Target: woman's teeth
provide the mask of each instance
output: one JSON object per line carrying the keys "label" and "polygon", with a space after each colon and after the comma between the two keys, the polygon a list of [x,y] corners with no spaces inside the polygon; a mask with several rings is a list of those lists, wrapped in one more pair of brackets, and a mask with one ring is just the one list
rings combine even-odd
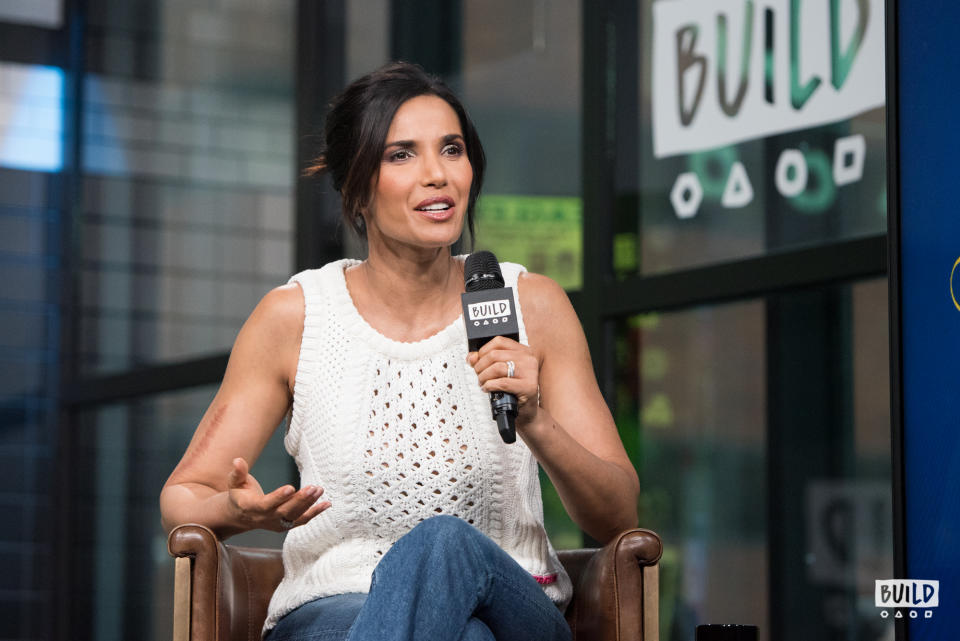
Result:
{"label": "woman's teeth", "polygon": [[449,209],[450,205],[442,203],[438,203],[418,208],[419,210],[426,211],[441,211]]}

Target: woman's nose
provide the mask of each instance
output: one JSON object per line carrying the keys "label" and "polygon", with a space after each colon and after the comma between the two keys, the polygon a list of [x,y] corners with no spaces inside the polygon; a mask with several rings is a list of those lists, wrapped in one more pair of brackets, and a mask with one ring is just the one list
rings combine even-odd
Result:
{"label": "woman's nose", "polygon": [[430,186],[442,186],[446,184],[446,173],[442,158],[437,154],[425,154],[423,157],[422,172],[422,179],[424,184]]}

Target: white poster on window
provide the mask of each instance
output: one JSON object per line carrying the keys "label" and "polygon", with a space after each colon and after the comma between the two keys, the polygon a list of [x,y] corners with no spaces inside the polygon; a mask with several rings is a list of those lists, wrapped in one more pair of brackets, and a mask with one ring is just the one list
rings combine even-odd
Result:
{"label": "white poster on window", "polygon": [[658,158],[707,149],[843,120],[885,104],[884,0],[672,0],[661,0],[653,4],[652,113],[654,153]]}

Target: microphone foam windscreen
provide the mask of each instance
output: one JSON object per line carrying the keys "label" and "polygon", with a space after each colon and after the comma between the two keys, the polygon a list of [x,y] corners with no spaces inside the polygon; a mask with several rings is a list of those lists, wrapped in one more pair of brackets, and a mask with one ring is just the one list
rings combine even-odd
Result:
{"label": "microphone foam windscreen", "polygon": [[504,287],[504,282],[497,258],[491,251],[480,251],[469,255],[466,259],[464,268],[465,288],[467,292]]}

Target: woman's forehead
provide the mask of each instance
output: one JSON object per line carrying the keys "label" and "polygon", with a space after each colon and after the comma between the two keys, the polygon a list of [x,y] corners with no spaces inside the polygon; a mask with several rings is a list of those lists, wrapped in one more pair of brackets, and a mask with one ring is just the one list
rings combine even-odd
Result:
{"label": "woman's forehead", "polygon": [[387,137],[387,143],[401,140],[408,141],[425,141],[438,140],[451,134],[462,134],[459,118],[453,108],[442,98],[432,95],[421,95],[406,101],[398,109],[391,123]]}

